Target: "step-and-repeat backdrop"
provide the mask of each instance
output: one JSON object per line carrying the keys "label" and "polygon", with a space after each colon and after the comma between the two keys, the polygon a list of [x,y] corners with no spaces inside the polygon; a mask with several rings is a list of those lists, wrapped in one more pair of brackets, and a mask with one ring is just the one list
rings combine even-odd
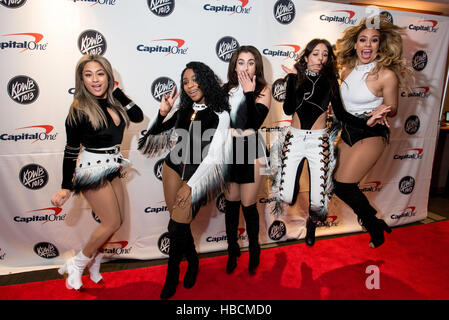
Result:
{"label": "step-and-repeat backdrop", "polygon": [[[161,95],[180,83],[180,73],[188,61],[197,60],[206,63],[225,81],[229,56],[239,45],[252,44],[262,52],[266,78],[272,89],[272,104],[264,128],[287,126],[289,118],[282,114],[282,100],[285,93],[281,79],[285,76],[280,64],[292,66],[295,59],[308,42],[315,37],[326,38],[334,44],[346,27],[358,24],[363,17],[384,11],[380,9],[304,0],[275,0],[269,1],[236,0],[0,0],[0,53],[1,57],[0,90],[1,115],[0,138],[1,211],[0,216],[0,274],[45,268],[62,264],[67,256],[81,249],[100,221],[82,196],[73,197],[61,208],[51,206],[50,198],[60,188],[65,137],[64,121],[73,98],[75,64],[84,53],[91,52],[103,55],[111,61],[118,84],[145,112],[144,123],[130,125],[121,147],[134,166],[126,170],[126,221],[108,244],[106,252],[112,258],[156,259],[167,257],[168,242],[167,229],[169,215],[164,201],[161,178],[161,164],[163,157],[150,159],[137,152],[137,142],[157,112]],[[416,82],[411,93],[400,90],[399,114],[391,120],[391,142],[376,165],[359,185],[389,225],[396,226],[424,219],[427,214],[428,193],[442,97],[449,36],[449,18],[390,10],[385,11],[395,24],[405,28],[404,54],[415,71]],[[264,179],[258,199],[261,226],[260,239],[263,244],[305,237],[307,192],[302,192],[296,207],[286,207],[280,215],[272,212],[273,197],[269,187],[269,179]],[[222,195],[201,210],[192,225],[197,248],[201,252],[226,250],[226,242]],[[361,231],[352,211],[338,199],[332,199],[328,218],[317,230],[317,236]],[[239,231],[241,246],[248,245],[244,221],[241,216]]]}

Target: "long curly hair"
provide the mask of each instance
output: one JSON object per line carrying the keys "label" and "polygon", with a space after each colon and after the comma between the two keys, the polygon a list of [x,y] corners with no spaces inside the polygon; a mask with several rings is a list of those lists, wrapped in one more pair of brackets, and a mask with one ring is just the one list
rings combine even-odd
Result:
{"label": "long curly hair", "polygon": [[337,61],[340,68],[350,69],[354,68],[357,60],[357,54],[355,48],[359,34],[364,30],[372,26],[380,32],[380,42],[379,49],[375,58],[376,66],[371,70],[370,74],[375,75],[383,68],[387,68],[395,72],[401,86],[409,90],[410,88],[407,78],[413,79],[413,72],[411,67],[407,66],[407,62],[403,55],[403,43],[401,35],[406,30],[393,24],[383,15],[376,15],[378,16],[369,17],[362,19],[359,25],[345,29],[341,38],[336,41],[336,49]]}
{"label": "long curly hair", "polygon": [[255,71],[256,79],[255,96],[258,97],[262,91],[267,85],[264,75],[263,62],[262,57],[259,51],[256,47],[249,45],[244,45],[235,50],[232,55],[228,65],[228,69],[227,73],[228,81],[223,87],[226,92],[228,92],[239,85],[237,73],[235,70],[238,59],[238,57],[242,52],[246,53],[250,53],[254,56],[255,60],[256,69]]}
{"label": "long curly hair", "polygon": [[338,90],[337,83],[339,76],[337,67],[336,58],[332,46],[328,40],[324,39],[315,38],[308,42],[304,50],[300,54],[296,60],[294,67],[297,71],[297,78],[298,76],[297,87],[299,87],[305,81],[306,77],[307,62],[304,58],[309,57],[315,47],[319,44],[324,44],[328,51],[328,56],[327,61],[323,64],[323,68],[320,70],[320,74],[328,80],[332,93]]}
{"label": "long curly hair", "polygon": [[86,117],[96,131],[97,129],[108,127],[107,117],[100,107],[97,100],[87,89],[84,83],[83,76],[83,71],[86,64],[90,62],[97,62],[103,67],[108,78],[107,100],[110,107],[123,118],[127,127],[129,124],[129,118],[127,114],[116,99],[114,98],[112,93],[114,89],[114,78],[112,66],[106,58],[100,55],[94,54],[85,54],[78,62],[76,66],[75,77],[75,86],[74,99],[70,107],[67,119],[68,123],[73,125],[78,123],[82,117]]}
{"label": "long curly hair", "polygon": [[[185,68],[181,74],[181,84],[183,83],[183,78],[184,74],[187,69],[192,69],[195,75],[196,82],[203,93],[205,98],[205,104],[212,110],[216,112],[230,111],[228,99],[228,95],[224,92],[221,86],[221,81],[218,76],[214,73],[212,69],[202,62],[193,61],[188,63],[187,63]],[[191,108],[193,101],[186,93],[182,84],[181,86],[180,101],[179,109]]]}

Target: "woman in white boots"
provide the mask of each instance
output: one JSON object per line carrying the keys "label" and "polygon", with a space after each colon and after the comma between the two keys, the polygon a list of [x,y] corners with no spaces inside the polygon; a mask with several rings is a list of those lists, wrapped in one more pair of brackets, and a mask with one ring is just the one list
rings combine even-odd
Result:
{"label": "woman in white boots", "polygon": [[72,103],[65,123],[67,139],[63,161],[63,176],[62,187],[51,199],[52,205],[61,206],[70,198],[72,191],[76,194],[81,192],[101,221],[100,225],[95,229],[84,248],[75,256],[70,259],[57,271],[61,274],[68,274],[66,284],[68,288],[80,289],[82,285],[81,277],[85,268],[88,267],[91,280],[97,283],[101,281],[102,277],[99,272],[101,261],[103,257],[102,247],[120,227],[124,219],[124,191],[120,176],[121,169],[126,166],[127,162],[120,152],[120,145],[122,141],[124,129],[128,126],[130,121],[139,122],[143,120],[142,110],[129,99],[119,88],[115,88],[112,66],[105,57],[97,55],[85,55],[79,61],[76,67],[74,99]]}

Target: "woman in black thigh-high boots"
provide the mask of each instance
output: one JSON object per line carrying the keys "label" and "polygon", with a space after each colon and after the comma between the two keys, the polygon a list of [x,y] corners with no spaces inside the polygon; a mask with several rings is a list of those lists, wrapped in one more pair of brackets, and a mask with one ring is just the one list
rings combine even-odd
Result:
{"label": "woman in black thigh-high boots", "polygon": [[[217,77],[209,67],[200,62],[189,62],[181,75],[181,91],[175,95],[175,87],[170,94],[163,96],[158,114],[150,125],[146,134],[139,142],[139,150],[150,156],[156,156],[171,146],[171,134],[175,131],[178,136],[177,144],[166,157],[162,169],[162,178],[165,201],[170,214],[168,228],[170,243],[169,256],[165,283],[160,295],[160,299],[168,299],[175,294],[179,278],[179,266],[184,255],[189,263],[184,279],[184,288],[190,288],[194,286],[198,272],[199,262],[190,226],[191,222],[199,211],[201,205],[213,199],[221,193],[228,179],[228,158],[231,153],[232,141],[231,137],[228,98],[222,89]],[[205,141],[203,134],[211,129],[215,130],[212,139]],[[180,107],[172,111],[175,101],[180,93]],[[199,149],[203,152],[199,155],[193,151]]]}
{"label": "woman in black thigh-high boots", "polygon": [[226,203],[225,220],[228,245],[228,259],[226,269],[226,273],[232,273],[237,265],[237,259],[240,255],[240,250],[238,242],[238,231],[240,207],[241,205],[245,221],[249,244],[249,262],[248,269],[251,274],[255,273],[260,261],[259,228],[259,216],[257,208],[257,195],[261,180],[260,171],[263,165],[263,158],[265,154],[265,142],[259,135],[257,131],[267,116],[271,102],[271,94],[264,77],[262,58],[259,51],[254,46],[241,46],[233,54],[228,65],[228,82],[224,85],[224,89],[229,95],[229,100],[231,108],[231,124],[233,135],[233,162],[231,166],[231,173],[230,182],[225,193]]}

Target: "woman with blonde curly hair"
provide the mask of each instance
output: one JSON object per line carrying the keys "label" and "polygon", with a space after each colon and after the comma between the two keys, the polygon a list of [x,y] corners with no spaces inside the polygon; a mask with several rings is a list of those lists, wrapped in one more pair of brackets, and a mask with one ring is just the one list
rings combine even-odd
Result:
{"label": "woman with blonde curly hair", "polygon": [[334,174],[334,191],[337,196],[353,209],[358,218],[359,222],[371,235],[370,247],[377,248],[384,242],[384,230],[391,234],[391,229],[383,220],[376,217],[377,212],[357,185],[381,156],[388,142],[389,136],[389,127],[388,117],[393,117],[397,114],[398,106],[398,92],[399,86],[406,85],[403,80],[412,74],[402,55],[402,42],[401,33],[403,29],[392,24],[381,15],[363,19],[358,26],[350,27],[345,30],[342,37],[336,41],[337,53],[337,61],[342,69],[341,76],[341,96],[345,107],[348,112],[358,117],[365,119],[373,117],[377,119],[364,128],[357,128],[348,123],[342,124],[341,140],[338,146],[338,157],[337,164]]}

